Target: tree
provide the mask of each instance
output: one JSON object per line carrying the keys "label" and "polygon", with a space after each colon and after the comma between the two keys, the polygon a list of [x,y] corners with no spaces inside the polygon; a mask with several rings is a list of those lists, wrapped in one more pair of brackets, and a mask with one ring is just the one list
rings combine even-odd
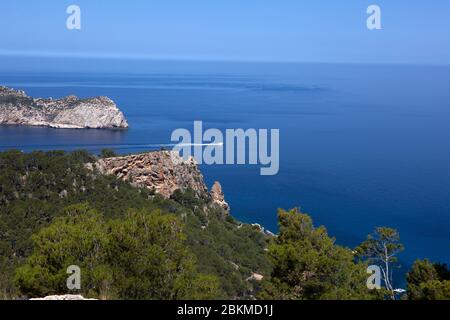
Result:
{"label": "tree", "polygon": [[450,300],[450,272],[446,265],[438,264],[432,264],[430,261],[426,260],[416,260],[411,269],[407,274],[407,287],[408,299],[413,300]]}
{"label": "tree", "polygon": [[52,294],[67,293],[66,280],[68,276],[67,268],[72,265],[78,265],[82,271],[81,281],[83,294],[91,296],[101,296],[102,292],[102,285],[105,266],[107,262],[106,249],[108,241],[106,230],[101,214],[84,204],[79,204],[66,208],[62,217],[56,218],[52,224],[32,237],[35,248],[32,255],[27,259],[27,263],[17,269],[15,280],[16,284],[24,295],[31,297],[40,297]]}
{"label": "tree", "polygon": [[373,234],[369,235],[365,241],[356,249],[359,257],[366,260],[370,264],[375,264],[380,267],[385,285],[392,299],[395,299],[395,294],[393,284],[393,268],[397,266],[398,257],[397,256],[404,248],[400,241],[399,233],[395,229],[383,227],[378,227]]}
{"label": "tree", "polygon": [[162,214],[158,211],[150,212],[143,210],[129,212],[125,218],[106,222],[102,215],[85,204],[79,204],[67,208],[62,216],[58,218],[49,226],[43,229],[33,236],[34,246],[33,254],[28,258],[26,264],[17,269],[15,281],[21,292],[27,297],[39,297],[51,294],[67,294],[66,280],[68,276],[67,267],[75,265],[81,268],[81,294],[90,297],[105,299],[113,298],[128,299],[172,299],[215,298],[218,294],[218,281],[215,277],[199,274],[194,257],[185,245],[181,224],[176,217]]}
{"label": "tree", "polygon": [[117,153],[112,149],[102,149],[100,154],[101,158],[110,158],[117,157]]}
{"label": "tree", "polygon": [[183,232],[187,236],[186,244],[195,256],[199,272],[214,275],[220,279],[220,287],[224,294],[221,298],[246,298],[254,294],[252,286],[246,279],[254,272],[266,275],[271,270],[264,251],[266,236],[249,225],[241,223],[228,216],[224,219],[222,211],[213,206],[209,206],[207,199],[198,199],[194,192],[187,190],[185,195],[171,199],[165,199],[154,191],[136,187],[112,175],[104,175],[96,170],[92,171],[86,164],[94,162],[99,159],[85,151],[66,152],[62,151],[35,152],[27,153],[12,150],[0,153],[0,271],[0,295],[6,298],[16,298],[21,294],[13,282],[15,271],[33,252],[33,242],[31,237],[50,225],[56,217],[60,216],[64,208],[72,204],[85,203],[102,214],[105,223],[112,219],[124,218],[129,209],[142,210],[149,212],[157,210],[180,217],[183,222]]}
{"label": "tree", "polygon": [[262,291],[258,296],[263,299],[369,299],[370,295],[366,286],[366,265],[359,263],[355,263],[353,253],[349,249],[336,245],[334,239],[329,237],[326,230],[323,226],[315,228],[310,217],[297,209],[293,209],[289,211],[279,210],[278,216],[279,224],[279,234],[268,247],[268,255],[274,266],[270,279],[265,281]]}
{"label": "tree", "polygon": [[[212,299],[218,295],[218,281],[215,277],[202,275],[197,273],[196,260],[185,245],[185,237],[178,219],[171,215],[163,215],[158,211],[150,213],[143,210],[131,210],[124,219],[119,219],[111,222],[110,227],[111,240],[109,252],[111,263],[116,275],[115,280],[117,284],[119,297],[126,299],[162,299],[167,300],[199,297]],[[198,279],[203,279],[203,283],[199,282]]]}

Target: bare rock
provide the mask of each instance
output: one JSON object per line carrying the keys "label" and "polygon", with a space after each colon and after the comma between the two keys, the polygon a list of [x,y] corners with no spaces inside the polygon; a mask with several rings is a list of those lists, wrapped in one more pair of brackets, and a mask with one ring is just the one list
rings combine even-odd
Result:
{"label": "bare rock", "polygon": [[256,273],[252,273],[250,277],[246,279],[248,280],[247,281],[253,280],[258,281],[262,281],[264,277],[263,275]]}
{"label": "bare rock", "polygon": [[87,299],[80,295],[72,295],[68,294],[66,295],[55,295],[49,296],[42,298],[33,298],[29,300],[32,300],[72,300],[97,300],[95,299]]}
{"label": "bare rock", "polygon": [[24,91],[16,90],[5,87],[0,87],[0,124],[30,125],[35,126],[46,126],[56,128],[127,128],[128,124],[123,114],[112,100],[107,97],[97,97],[85,99],[80,99],[73,95],[65,98],[56,100],[52,99],[33,98],[26,95]]}
{"label": "bare rock", "polygon": [[229,213],[230,209],[229,205],[225,200],[224,194],[222,190],[221,184],[217,181],[216,181],[213,186],[210,192],[211,197],[213,202],[214,203],[218,205],[228,213]]}
{"label": "bare rock", "polygon": [[114,175],[120,179],[129,182],[135,187],[146,188],[162,196],[167,199],[171,198],[176,190],[185,191],[190,189],[198,199],[204,200],[206,205],[203,209],[206,215],[208,214],[207,208],[212,206],[221,208],[224,213],[223,218],[229,214],[230,208],[224,197],[220,182],[216,182],[209,193],[203,177],[195,160],[191,157],[188,161],[184,161],[176,152],[168,151],[157,151],[146,153],[126,156],[100,159],[95,163],[86,165],[90,170],[98,170],[99,174],[110,175]]}
{"label": "bare rock", "polygon": [[128,182],[137,187],[143,187],[152,190],[166,198],[170,198],[176,190],[184,191],[190,188],[194,191],[197,197],[206,200],[211,200],[202,175],[195,160],[184,161],[175,153],[168,151],[157,151],[148,153],[119,157],[102,159],[98,160],[95,166],[102,174],[112,174],[123,180]]}

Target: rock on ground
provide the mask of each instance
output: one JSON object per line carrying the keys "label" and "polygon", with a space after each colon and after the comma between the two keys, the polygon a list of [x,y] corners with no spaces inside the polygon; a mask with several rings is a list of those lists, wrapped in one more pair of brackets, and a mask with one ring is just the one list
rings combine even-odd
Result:
{"label": "rock on ground", "polygon": [[87,299],[80,295],[72,295],[69,294],[65,295],[55,295],[49,296],[42,298],[33,298],[29,300],[98,300],[96,299]]}

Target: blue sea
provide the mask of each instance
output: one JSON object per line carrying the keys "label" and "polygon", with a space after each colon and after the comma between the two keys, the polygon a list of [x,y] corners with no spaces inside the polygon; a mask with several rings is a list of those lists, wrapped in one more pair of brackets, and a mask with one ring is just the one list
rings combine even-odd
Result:
{"label": "blue sea", "polygon": [[390,226],[398,229],[406,250],[399,257],[405,269],[417,258],[426,258],[438,262],[450,263],[450,67],[442,66],[260,63],[166,62],[121,61],[96,63],[82,61],[80,66],[64,73],[65,63],[58,61],[40,69],[23,65],[16,70],[10,68],[0,74],[0,84],[22,89],[32,96],[57,98],[73,94],[82,97],[103,95],[111,97],[124,112],[130,124],[129,130],[68,130],[44,128],[6,126],[0,127],[0,149],[15,148],[26,151],[37,149],[72,149],[81,148],[97,151],[102,147],[116,148],[120,153],[142,152],[169,143],[172,131],[177,128],[192,129],[194,120],[201,120],[205,129],[210,128],[280,128],[280,172],[274,176],[260,176],[258,166],[247,165],[201,166],[209,187],[216,180],[220,181],[234,216],[245,222],[258,223],[275,233],[277,229],[276,209],[298,207],[312,216],[316,225],[324,224],[339,244],[356,247],[376,226]]}

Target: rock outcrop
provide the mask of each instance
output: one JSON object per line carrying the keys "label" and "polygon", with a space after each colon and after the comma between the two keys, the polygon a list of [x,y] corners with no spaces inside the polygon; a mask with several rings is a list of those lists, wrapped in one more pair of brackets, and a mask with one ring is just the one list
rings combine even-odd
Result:
{"label": "rock outcrop", "polygon": [[246,279],[248,280],[247,281],[255,280],[256,281],[262,281],[264,277],[263,275],[256,273],[252,273],[250,277]]}
{"label": "rock outcrop", "polygon": [[121,179],[129,182],[136,187],[144,187],[157,193],[166,198],[170,198],[176,190],[185,191],[189,189],[193,190],[195,196],[209,203],[218,205],[228,213],[229,207],[225,200],[220,184],[217,181],[209,193],[202,175],[195,160],[191,157],[188,161],[184,161],[176,152],[166,151],[157,151],[153,152],[120,157],[100,159],[93,165],[102,174],[107,174],[114,175]]}
{"label": "rock outcrop", "polygon": [[189,161],[184,161],[176,154],[169,151],[159,151],[120,157],[108,158],[99,160],[96,164],[97,169],[103,174],[110,174],[115,175],[119,178],[128,182],[137,187],[145,187],[156,192],[166,198],[170,198],[177,189],[184,191],[191,188],[199,198],[205,199],[208,198],[208,192],[201,173],[197,165],[193,159]]}
{"label": "rock outcrop", "polygon": [[56,128],[72,128],[76,129],[85,128],[127,128],[128,124],[123,114],[112,100],[107,97],[97,97],[84,99],[80,99],[75,96],[71,96],[61,99],[51,99],[33,98],[26,95],[24,91],[16,90],[5,87],[0,87],[0,124],[30,125],[33,126],[46,126]]}
{"label": "rock outcrop", "polygon": [[269,230],[265,229],[264,227],[257,223],[255,223],[251,224],[251,225],[262,233],[270,237],[276,237],[276,235]]}
{"label": "rock outcrop", "polygon": [[66,295],[57,295],[47,296],[43,298],[33,298],[29,300],[32,300],[73,300],[98,300],[96,299],[87,299],[80,295],[72,295],[68,294]]}
{"label": "rock outcrop", "polygon": [[211,197],[213,202],[214,203],[218,205],[227,212],[231,211],[230,210],[229,204],[225,201],[224,192],[223,194],[222,188],[220,183],[216,181],[213,186],[210,192]]}

